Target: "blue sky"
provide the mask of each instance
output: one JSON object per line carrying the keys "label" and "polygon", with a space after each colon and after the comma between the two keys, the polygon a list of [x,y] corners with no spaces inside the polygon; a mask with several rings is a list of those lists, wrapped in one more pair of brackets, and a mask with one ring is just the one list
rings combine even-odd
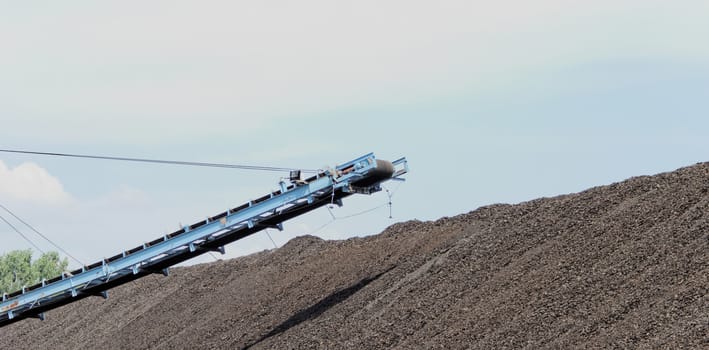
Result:
{"label": "blue sky", "polygon": [[[485,204],[510,203],[577,191],[639,175],[653,174],[708,160],[709,100],[709,4],[705,1],[497,1],[359,1],[355,3],[317,0],[300,2],[184,1],[120,1],[59,3],[42,1],[6,2],[0,15],[0,122],[0,148],[311,168],[335,165],[372,151],[386,160],[407,156],[412,171],[394,196],[394,220],[389,220],[387,207],[352,219],[336,221],[316,233],[327,239],[376,234],[393,222],[412,219],[429,220],[466,212]],[[261,195],[276,187],[279,174],[34,157],[0,154],[0,204],[6,205],[87,263],[108,256]],[[287,223],[285,233],[271,232],[278,245],[297,235],[312,233],[331,219],[324,208]],[[384,194],[350,199],[334,213],[343,217],[380,205],[388,200]],[[267,237],[262,234],[227,247],[229,257],[272,247]],[[0,225],[1,252],[29,247],[13,231]]]}

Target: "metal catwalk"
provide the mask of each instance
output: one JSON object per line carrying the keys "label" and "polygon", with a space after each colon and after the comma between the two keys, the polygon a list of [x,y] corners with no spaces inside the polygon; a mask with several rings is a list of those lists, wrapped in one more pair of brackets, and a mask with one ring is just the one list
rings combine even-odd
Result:
{"label": "metal catwalk", "polygon": [[390,180],[404,180],[400,177],[408,172],[408,165],[405,157],[393,162],[376,159],[375,154],[371,153],[328,170],[320,171],[314,176],[301,181],[299,174],[292,173],[289,179],[280,181],[280,190],[269,194],[139,246],[77,270],[3,296],[0,305],[0,327],[28,318],[45,319],[45,312],[90,296],[108,297],[107,290],[153,273],[168,275],[169,267],[210,251],[224,252],[224,245],[251,235],[266,228],[275,228],[282,230],[284,221],[329,204],[342,205],[342,198],[355,194],[371,194],[381,190],[381,183]]}

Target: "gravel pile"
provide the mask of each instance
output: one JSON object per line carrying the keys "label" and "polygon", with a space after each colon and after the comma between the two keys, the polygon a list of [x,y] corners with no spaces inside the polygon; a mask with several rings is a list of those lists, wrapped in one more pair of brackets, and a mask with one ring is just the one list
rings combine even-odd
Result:
{"label": "gravel pile", "polygon": [[172,270],[171,277],[151,276],[112,290],[110,299],[89,298],[48,313],[48,321],[26,320],[0,329],[0,348],[39,349],[133,349],[140,348],[289,349],[322,348],[374,349],[378,348],[431,349],[657,348],[662,349],[709,348],[709,162],[658,175],[640,177],[570,195],[539,199],[515,205],[491,205],[460,216],[429,222],[412,221],[393,225],[379,235],[342,241],[326,241],[310,236],[298,237],[279,249],[232,260]]}

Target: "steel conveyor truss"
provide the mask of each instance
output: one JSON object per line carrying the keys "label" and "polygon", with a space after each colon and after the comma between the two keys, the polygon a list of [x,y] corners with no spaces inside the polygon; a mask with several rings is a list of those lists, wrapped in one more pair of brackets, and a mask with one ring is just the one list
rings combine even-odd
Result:
{"label": "steel conveyor truss", "polygon": [[282,222],[328,204],[342,205],[342,198],[356,193],[370,194],[381,190],[381,183],[390,180],[404,180],[400,177],[409,171],[405,157],[393,162],[379,160],[371,153],[332,169],[320,171],[315,175],[302,181],[295,177],[281,181],[279,190],[164,236],[140,246],[74,271],[9,294],[3,294],[0,303],[0,327],[27,318],[45,319],[45,312],[90,296],[108,297],[108,290],[150,274],[159,273],[168,275],[169,267],[210,251],[224,252],[224,245],[251,235],[266,228],[283,229]]}

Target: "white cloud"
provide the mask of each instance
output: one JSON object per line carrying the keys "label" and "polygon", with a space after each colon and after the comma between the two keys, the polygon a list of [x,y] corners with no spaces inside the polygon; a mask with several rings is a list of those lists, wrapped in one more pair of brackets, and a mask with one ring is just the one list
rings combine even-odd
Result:
{"label": "white cloud", "polygon": [[65,203],[72,198],[65,190],[61,182],[55,177],[51,175],[48,171],[34,163],[29,162],[23,163],[16,167],[12,168],[8,167],[4,162],[0,161],[0,195],[7,196],[17,200],[47,204],[58,204]]}

